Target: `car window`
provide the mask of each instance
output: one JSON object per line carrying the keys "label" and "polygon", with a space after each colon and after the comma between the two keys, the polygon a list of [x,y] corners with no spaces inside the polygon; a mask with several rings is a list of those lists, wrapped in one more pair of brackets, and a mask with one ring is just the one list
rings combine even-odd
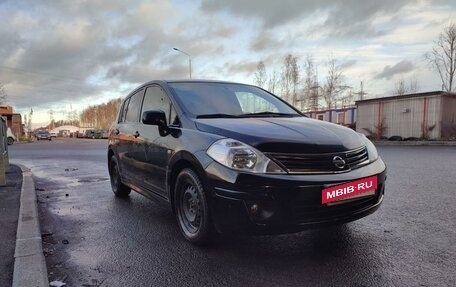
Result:
{"label": "car window", "polygon": [[280,113],[294,115],[298,115],[295,110],[274,96],[256,87],[247,85],[226,83],[200,83],[179,82],[175,83],[169,83],[176,95],[176,98],[179,102],[184,110],[195,117],[212,114],[220,114],[238,116],[245,114],[265,112]]}
{"label": "car window", "polygon": [[169,98],[162,88],[158,86],[151,86],[146,89],[142,108],[141,115],[146,111],[151,110],[161,110],[165,112],[166,118],[168,122],[174,125],[179,123],[178,122],[177,116]]}
{"label": "car window", "polygon": [[124,102],[120,113],[119,116],[118,122],[121,123],[119,122],[123,122],[125,121],[125,117],[128,109],[128,105],[130,100],[130,98],[127,98]]}
{"label": "car window", "polygon": [[141,108],[142,98],[143,94],[143,90],[141,90],[137,92],[132,96],[131,96],[126,113],[125,117],[125,121],[128,122],[138,122],[139,118],[139,112]]}
{"label": "car window", "polygon": [[243,114],[250,113],[275,112],[279,112],[276,106],[275,106],[270,102],[267,101],[263,98],[253,93],[247,92],[236,92],[235,94],[240,104]]}

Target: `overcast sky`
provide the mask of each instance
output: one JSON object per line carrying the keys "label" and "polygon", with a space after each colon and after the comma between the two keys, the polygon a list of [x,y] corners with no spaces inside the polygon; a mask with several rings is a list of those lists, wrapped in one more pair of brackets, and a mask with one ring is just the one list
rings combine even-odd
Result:
{"label": "overcast sky", "polygon": [[456,20],[456,0],[413,1],[401,0],[351,0],[339,1],[317,0],[229,0],[206,0],[196,1],[174,0],[141,1],[101,0],[69,1],[48,0],[10,1],[0,0],[0,82],[4,84],[8,95],[8,102],[17,112],[28,113],[32,107],[34,127],[49,122],[49,110],[53,110],[55,119],[66,118],[70,111],[79,111],[91,104],[98,104],[125,95],[138,84],[155,79],[179,79],[188,77],[188,57],[171,49],[176,47],[192,55],[193,78],[225,80],[252,83],[258,61],[263,60],[268,72],[279,71],[284,56],[290,53],[299,57],[302,66],[307,55],[312,55],[317,63],[320,80],[325,76],[325,63],[332,55],[345,67],[343,71],[347,84],[357,89],[362,80],[369,98],[391,94],[397,81],[416,79],[420,91],[441,90],[441,84],[437,74],[428,68],[423,55],[431,49],[434,41],[445,26]]}

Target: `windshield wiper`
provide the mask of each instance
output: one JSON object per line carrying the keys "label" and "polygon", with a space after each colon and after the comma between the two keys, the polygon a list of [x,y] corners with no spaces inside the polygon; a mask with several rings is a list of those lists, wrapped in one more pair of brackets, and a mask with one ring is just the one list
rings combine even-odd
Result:
{"label": "windshield wiper", "polygon": [[240,117],[265,117],[263,116],[272,117],[292,117],[301,116],[298,114],[285,113],[271,112],[259,112],[255,113],[249,113],[240,115]]}
{"label": "windshield wiper", "polygon": [[207,114],[199,115],[195,118],[201,119],[199,118],[237,118],[240,116],[235,115],[219,113],[214,113],[216,114]]}

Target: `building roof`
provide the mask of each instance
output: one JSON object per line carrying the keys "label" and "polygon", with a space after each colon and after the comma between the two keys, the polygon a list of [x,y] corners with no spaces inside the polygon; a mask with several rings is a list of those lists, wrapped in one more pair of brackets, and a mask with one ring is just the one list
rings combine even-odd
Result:
{"label": "building roof", "polygon": [[401,99],[412,98],[416,98],[423,97],[440,95],[445,96],[456,97],[456,93],[452,93],[441,91],[433,91],[429,92],[418,93],[399,95],[386,97],[376,98],[363,100],[359,100],[355,102],[357,106],[360,103],[377,102],[391,100]]}

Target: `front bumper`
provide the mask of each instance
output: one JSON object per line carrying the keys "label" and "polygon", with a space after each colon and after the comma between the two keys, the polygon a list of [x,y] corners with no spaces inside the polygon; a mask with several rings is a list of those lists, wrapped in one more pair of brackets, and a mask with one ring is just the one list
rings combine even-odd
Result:
{"label": "front bumper", "polygon": [[[280,175],[254,174],[239,173],[214,162],[206,168],[210,186],[212,190],[211,205],[211,211],[216,229],[222,233],[273,234],[295,232],[310,228],[343,223],[355,220],[371,214],[378,209],[383,200],[386,176],[386,166],[380,158],[378,160],[366,166],[349,172],[338,174],[306,175],[292,175],[288,174]],[[321,193],[325,184],[338,184],[367,177],[377,175],[377,186],[375,195],[344,203],[330,206],[321,204]]]}

